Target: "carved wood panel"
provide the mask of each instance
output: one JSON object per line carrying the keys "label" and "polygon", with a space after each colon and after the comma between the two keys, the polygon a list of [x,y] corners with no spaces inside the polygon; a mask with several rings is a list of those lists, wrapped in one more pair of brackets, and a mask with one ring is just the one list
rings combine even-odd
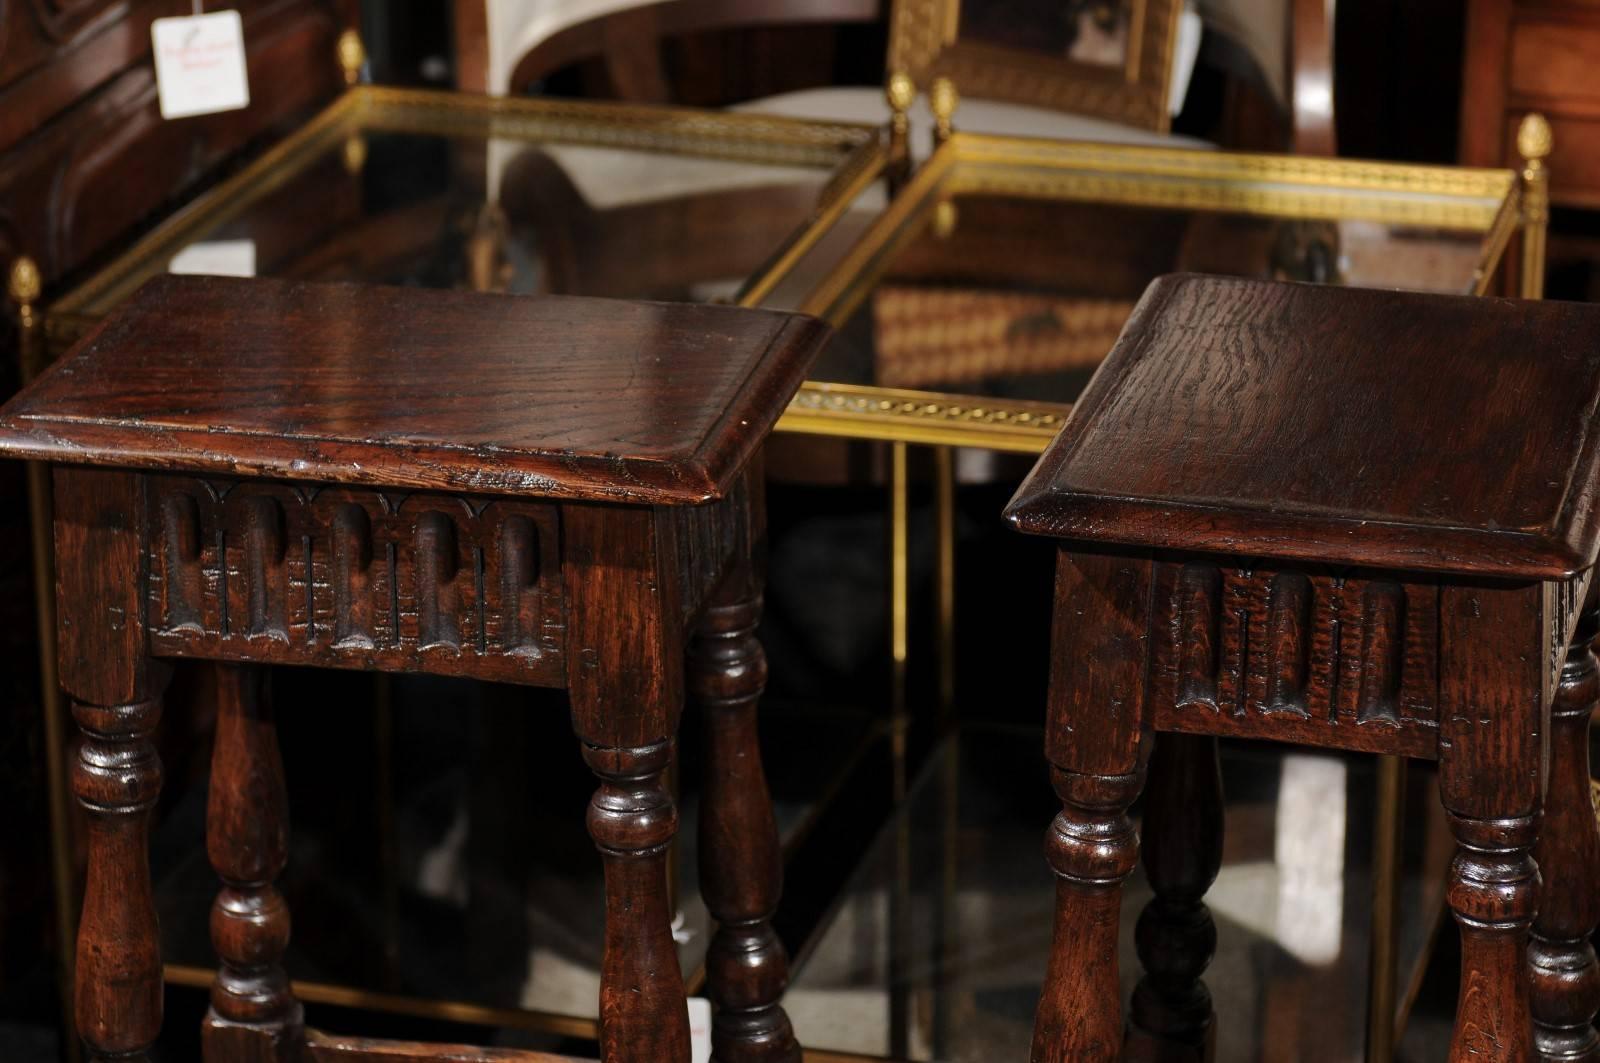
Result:
{"label": "carved wood panel", "polygon": [[149,492],[147,619],[153,652],[162,655],[463,675],[496,681],[563,686],[564,607],[561,582],[558,507],[551,505],[422,493],[406,494],[256,482],[226,483],[171,477],[150,477]]}
{"label": "carved wood panel", "polygon": [[1432,758],[1437,745],[1438,584],[1405,582],[1385,575],[1355,576],[1281,568],[1228,567],[1205,561],[1160,564],[1155,578],[1151,657],[1155,724],[1158,729],[1255,737]]}

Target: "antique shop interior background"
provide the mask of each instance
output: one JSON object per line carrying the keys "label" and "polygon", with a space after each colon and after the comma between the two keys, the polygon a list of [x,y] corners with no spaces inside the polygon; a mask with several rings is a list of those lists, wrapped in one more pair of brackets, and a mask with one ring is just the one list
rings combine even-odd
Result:
{"label": "antique shop interior background", "polygon": [[[1047,950],[1054,887],[1040,840],[1058,805],[1041,754],[1054,546],[1009,532],[999,515],[1155,276],[1181,270],[1373,287],[1600,301],[1600,8],[1582,0],[366,0],[18,0],[0,4],[0,267],[8,281],[0,359],[3,401],[153,276],[168,272],[707,302],[805,311],[838,329],[767,446],[765,644],[770,670],[759,732],[781,834],[785,887],[774,925],[792,960],[785,1005],[809,1060],[1025,1059]],[[274,678],[294,834],[282,889],[295,914],[286,967],[317,1028],[595,1055],[602,874],[581,816],[590,787],[560,693],[428,677],[283,669]],[[1206,979],[1218,1004],[1217,1060],[1439,1060],[1449,1039],[1459,961],[1442,894],[1451,849],[1430,764],[1223,741],[1227,842],[1209,902],[1220,938]],[[72,1060],[70,963],[86,853],[84,816],[67,790],[76,737],[55,682],[47,477],[42,469],[6,462],[0,481],[0,1060]],[[217,887],[202,844],[213,722],[204,668],[176,674],[158,741],[166,776],[150,847],[167,987],[160,1060],[192,1060],[216,963],[204,919]],[[152,20],[228,10],[239,15],[249,102],[186,112],[157,81]],[[678,956],[691,997],[703,987],[710,918],[699,893],[694,831],[684,830],[669,861]],[[673,778],[686,825],[696,817],[701,758],[692,712]],[[1124,912],[1126,951],[1146,888],[1136,874]]]}

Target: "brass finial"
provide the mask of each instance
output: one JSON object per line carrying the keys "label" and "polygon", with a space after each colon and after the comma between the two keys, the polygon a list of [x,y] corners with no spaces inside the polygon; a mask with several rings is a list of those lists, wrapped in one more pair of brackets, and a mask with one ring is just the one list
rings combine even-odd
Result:
{"label": "brass finial", "polygon": [[959,104],[959,95],[953,81],[947,77],[939,77],[934,80],[929,91],[929,104],[935,118],[935,136],[938,143],[943,143],[953,133],[953,116]]}
{"label": "brass finial", "polygon": [[1517,150],[1525,160],[1542,159],[1548,156],[1552,148],[1552,133],[1549,123],[1543,115],[1537,112],[1532,112],[1524,116],[1519,126],[1517,137]]}
{"label": "brass finial", "polygon": [[1553,148],[1553,138],[1549,123],[1541,113],[1530,112],[1521,120],[1517,135],[1517,148],[1524,161],[1521,172],[1523,197],[1522,208],[1523,232],[1520,294],[1525,298],[1536,299],[1543,297],[1550,198],[1549,193],[1550,174],[1545,160]]}
{"label": "brass finial", "polygon": [[908,74],[902,71],[892,73],[886,85],[886,98],[894,114],[903,116],[913,104],[916,94],[916,85]]}
{"label": "brass finial", "polygon": [[36,263],[32,258],[26,255],[20,255],[13,260],[8,278],[8,295],[19,307],[28,310],[42,295],[42,278]]}
{"label": "brass finial", "polygon": [[368,144],[362,136],[356,135],[347,138],[343,145],[342,154],[343,165],[347,173],[352,176],[359,175],[363,169],[368,155]]}
{"label": "brass finial", "polygon": [[366,60],[365,49],[359,33],[355,28],[345,29],[337,41],[337,57],[347,86],[354,86],[359,80],[362,68]]}

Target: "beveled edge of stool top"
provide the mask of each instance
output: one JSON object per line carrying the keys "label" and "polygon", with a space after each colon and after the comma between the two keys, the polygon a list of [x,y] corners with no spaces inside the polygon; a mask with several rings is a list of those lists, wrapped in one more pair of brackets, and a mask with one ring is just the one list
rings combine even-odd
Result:
{"label": "beveled edge of stool top", "polygon": [[0,457],[214,475],[640,504],[690,504],[721,497],[775,423],[830,333],[823,323],[803,315],[725,307],[558,296],[522,296],[258,279],[163,277],[151,281],[0,411]]}
{"label": "beveled edge of stool top", "polygon": [[1365,289],[1175,274],[1153,282],[1061,431],[1008,505],[1005,517],[1023,532],[1080,541],[1507,578],[1564,578],[1593,564],[1600,545],[1596,491],[1600,469],[1595,420],[1600,400],[1600,306]]}

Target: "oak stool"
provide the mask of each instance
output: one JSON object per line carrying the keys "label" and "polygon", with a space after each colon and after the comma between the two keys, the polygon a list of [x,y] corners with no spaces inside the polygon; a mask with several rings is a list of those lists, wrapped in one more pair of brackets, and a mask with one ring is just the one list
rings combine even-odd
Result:
{"label": "oak stool", "polygon": [[[207,819],[207,854],[223,883],[209,923],[220,966],[202,1036],[208,1061],[490,1059],[489,1053],[337,1038],[306,1030],[282,967],[290,916],[274,883],[288,859],[285,787],[264,665],[286,664],[440,674],[567,689],[582,755],[599,779],[586,822],[604,862],[606,915],[600,997],[600,1047],[604,1061],[688,1063],[690,1050],[685,994],[671,932],[664,864],[678,816],[661,776],[672,757],[686,687],[705,710],[710,740],[701,829],[703,895],[718,925],[707,962],[718,1060],[798,1062],[801,1054],[780,1004],[788,963],[769,922],[781,890],[777,835],[757,744],[755,714],[766,666],[754,632],[762,603],[754,555],[764,536],[758,449],[826,337],[825,326],[802,316],[721,308],[570,298],[529,298],[256,280],[173,278],[154,281],[0,412],[0,455],[53,462],[61,675],[84,739],[73,788],[89,815],[89,863],[76,966],[76,1024],[94,1059],[143,1059],[161,1026],[162,972],[146,847],[162,772],[151,741],[172,659],[223,661]],[[548,1058],[497,1051],[492,1059]]]}
{"label": "oak stool", "polygon": [[[1020,530],[1059,539],[1046,745],[1061,807],[1045,846],[1058,882],[1053,943],[1032,1043],[1034,1061],[1205,1058],[1214,1032],[1213,1004],[1202,980],[1217,934],[1202,898],[1221,862],[1222,811],[1215,738],[1228,736],[1438,760],[1441,796],[1457,846],[1446,891],[1462,937],[1462,971],[1451,1061],[1600,1060],[1593,1019],[1600,1002],[1600,968],[1588,939],[1600,920],[1600,845],[1589,797],[1587,727],[1600,687],[1591,645],[1600,625],[1591,572],[1600,544],[1596,415],[1600,399],[1600,306],[1425,295],[1179,275],[1154,282],[1060,433],[1007,508]],[[1119,1007],[1116,950],[1121,885],[1140,855],[1129,813],[1150,763],[1142,855],[1154,896],[1137,923],[1135,942],[1143,970],[1125,1033]]]}

